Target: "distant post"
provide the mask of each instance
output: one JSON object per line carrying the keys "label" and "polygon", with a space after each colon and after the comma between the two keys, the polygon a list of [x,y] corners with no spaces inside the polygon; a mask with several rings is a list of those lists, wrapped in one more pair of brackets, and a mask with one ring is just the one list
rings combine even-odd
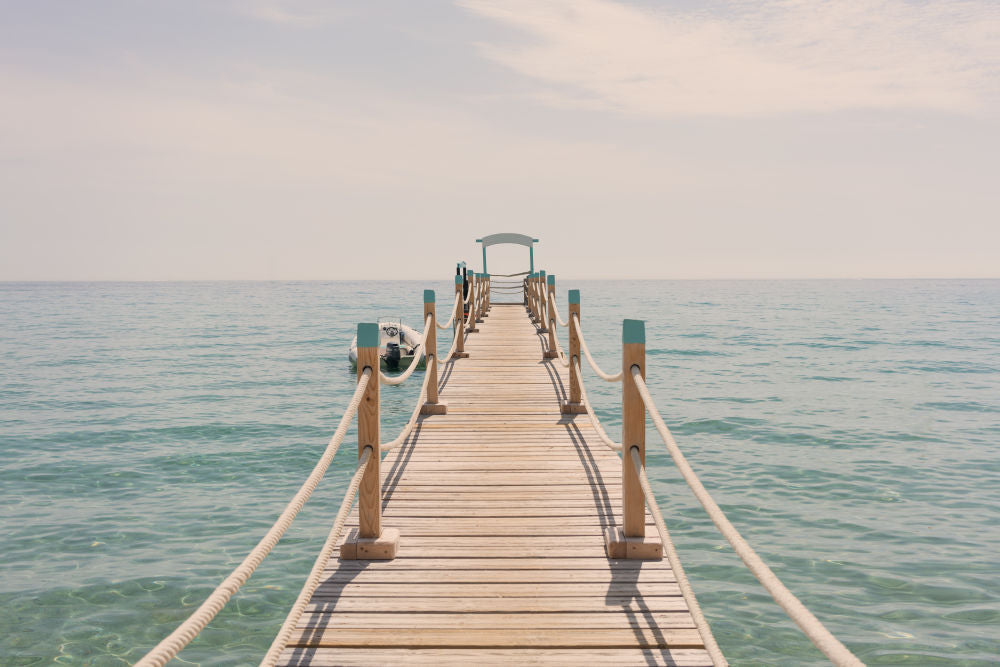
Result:
{"label": "distant post", "polygon": [[545,358],[558,358],[556,335],[557,323],[555,320],[555,315],[556,309],[554,308],[555,288],[555,276],[551,274],[547,276],[547,303],[548,323],[548,349],[545,354]]}
{"label": "distant post", "polygon": [[543,334],[548,332],[546,311],[547,313],[546,300],[546,283],[547,279],[546,272],[543,270],[539,272],[538,289],[538,295],[539,321],[541,326],[538,332]]}
{"label": "distant post", "polygon": [[465,358],[469,356],[464,350],[465,328],[464,301],[463,278],[461,275],[456,275],[455,281],[456,293],[459,297],[458,302],[458,309],[455,315],[455,334],[458,338],[455,348],[454,358]]}
{"label": "distant post", "polygon": [[476,325],[477,321],[476,309],[477,307],[477,300],[479,285],[478,273],[474,272],[470,272],[468,276],[469,292],[468,320],[469,324],[468,333],[476,333],[479,331]]}
{"label": "distant post", "polygon": [[427,325],[427,334],[425,343],[426,373],[428,372],[426,401],[421,408],[421,414],[447,414],[447,404],[439,400],[438,389],[438,369],[441,362],[438,356],[436,336],[437,325],[436,316],[436,296],[434,290],[425,289],[423,298],[424,304],[424,320],[430,319]]}
{"label": "distant post", "polygon": [[574,316],[579,318],[581,311],[580,290],[568,290],[569,343],[570,373],[570,383],[569,400],[561,404],[561,412],[565,414],[586,414],[586,408],[582,403],[581,380],[577,367],[581,363],[580,350],[580,338],[577,330],[573,323]]}

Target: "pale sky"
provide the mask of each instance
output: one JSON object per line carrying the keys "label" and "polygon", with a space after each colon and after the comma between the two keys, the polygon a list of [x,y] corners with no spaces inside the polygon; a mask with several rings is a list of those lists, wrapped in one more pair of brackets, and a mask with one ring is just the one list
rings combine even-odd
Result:
{"label": "pale sky", "polygon": [[[0,0],[0,280],[77,280],[434,278],[449,274],[456,258],[481,268],[477,237],[502,231],[540,237],[535,266],[572,278],[767,278],[1000,277],[1000,3],[995,0],[683,0],[671,2],[588,0],[331,1],[327,0]],[[492,271],[519,270],[525,253],[498,253]]]}

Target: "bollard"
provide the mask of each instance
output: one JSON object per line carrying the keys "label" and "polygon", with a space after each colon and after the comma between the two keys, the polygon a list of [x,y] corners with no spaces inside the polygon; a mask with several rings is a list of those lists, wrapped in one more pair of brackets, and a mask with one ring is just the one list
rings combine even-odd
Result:
{"label": "bollard", "polygon": [[359,323],[357,330],[357,372],[359,380],[366,367],[371,369],[371,375],[357,411],[358,429],[358,459],[369,446],[372,451],[358,489],[358,506],[359,528],[352,530],[341,547],[341,559],[386,560],[394,558],[398,549],[399,531],[394,529],[383,529],[381,519],[380,455],[379,432],[380,421],[379,406],[380,335],[377,323]]}
{"label": "bollard", "polygon": [[623,514],[621,527],[609,528],[606,536],[609,558],[662,559],[662,544],[659,537],[645,535],[645,499],[638,474],[634,466],[631,450],[638,449],[640,461],[645,465],[645,423],[646,411],[632,374],[632,367],[638,366],[641,376],[645,379],[645,333],[644,322],[639,320],[624,320],[622,331],[622,367],[623,371],[622,388],[622,488]]}
{"label": "bollard", "polygon": [[580,290],[568,290],[569,341],[570,383],[569,400],[561,403],[561,413],[566,414],[583,414],[587,412],[582,402],[581,380],[577,368],[581,362],[580,338],[577,331],[571,322],[574,314],[579,318],[580,312]]}
{"label": "bollard", "polygon": [[543,356],[546,358],[558,358],[558,353],[556,345],[556,335],[557,323],[555,320],[555,308],[553,307],[555,295],[555,275],[547,275],[547,295],[546,304],[548,316],[548,348]]}
{"label": "bollard", "polygon": [[426,401],[421,408],[421,415],[447,414],[447,403],[439,400],[438,391],[438,368],[442,362],[438,357],[436,335],[437,326],[436,317],[436,296],[434,290],[424,289],[424,316],[425,322],[430,317],[425,344],[426,371],[430,376],[427,380],[427,392]]}

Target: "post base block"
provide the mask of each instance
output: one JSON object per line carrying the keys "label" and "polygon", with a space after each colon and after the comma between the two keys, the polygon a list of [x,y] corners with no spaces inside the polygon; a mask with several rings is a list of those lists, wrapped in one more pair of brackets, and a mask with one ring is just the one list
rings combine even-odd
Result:
{"label": "post base block", "polygon": [[560,409],[562,414],[583,414],[587,413],[585,405],[581,403],[572,403],[568,401],[565,401],[561,403]]}
{"label": "post base block", "polygon": [[556,350],[546,350],[544,353],[543,357],[547,359],[551,359],[558,358],[558,351]]}
{"label": "post base block", "polygon": [[471,328],[466,329],[467,333],[478,333],[479,331],[480,330],[476,327],[471,327]]}
{"label": "post base block", "polygon": [[453,352],[451,358],[453,359],[464,358],[468,358],[470,353],[466,352],[459,352],[455,351],[457,352]]}
{"label": "post base block", "polygon": [[537,333],[543,334],[547,334],[548,333],[548,329],[544,327],[542,327],[537,330]]}
{"label": "post base block", "polygon": [[632,537],[626,537],[620,527],[608,527],[605,531],[605,541],[607,554],[609,559],[661,560],[663,556],[663,546],[658,536]]}
{"label": "post base block", "polygon": [[447,402],[441,401],[435,403],[426,402],[421,406],[420,414],[425,415],[440,415],[447,414],[447,409],[448,405]]}
{"label": "post base block", "polygon": [[398,551],[400,533],[398,529],[390,528],[383,528],[381,535],[376,538],[362,538],[358,536],[358,529],[354,527],[348,535],[345,541],[340,548],[340,560],[391,560],[395,558]]}
{"label": "post base block", "polygon": [[482,316],[476,317],[478,318],[474,321],[477,323],[481,323],[483,322],[483,318],[484,316],[480,315]]}

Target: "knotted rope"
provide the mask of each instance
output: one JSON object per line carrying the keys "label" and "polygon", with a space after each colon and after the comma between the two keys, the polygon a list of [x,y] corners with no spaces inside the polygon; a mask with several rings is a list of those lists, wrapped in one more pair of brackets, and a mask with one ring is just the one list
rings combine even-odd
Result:
{"label": "knotted rope", "polygon": [[319,585],[326,565],[336,546],[351,508],[361,480],[373,453],[372,446],[366,446],[359,458],[357,470],[352,478],[328,537],[297,599],[261,664],[270,667],[275,665],[296,627],[301,616]]}
{"label": "knotted rope", "polygon": [[313,492],[329,466],[341,444],[372,375],[371,368],[365,368],[357,384],[356,389],[326,449],[309,476],[272,526],[254,548],[223,582],[215,589],[193,614],[137,663],[141,667],[161,667],[174,657],[201,632],[248,579],[281,538]]}
{"label": "knotted rope", "polygon": [[622,370],[615,374],[609,374],[600,369],[594,360],[585,341],[579,319],[574,313],[571,317],[571,324],[576,328],[576,332],[579,339],[580,347],[583,351],[593,371],[602,379],[608,382],[620,382],[624,376]]}
{"label": "knotted rope", "polygon": [[690,488],[713,522],[747,567],[818,649],[837,666],[859,666],[863,665],[783,584],[734,527],[707,491],[686,460],[660,415],[637,366],[633,366],[631,372],[640,395],[675,464]]}

